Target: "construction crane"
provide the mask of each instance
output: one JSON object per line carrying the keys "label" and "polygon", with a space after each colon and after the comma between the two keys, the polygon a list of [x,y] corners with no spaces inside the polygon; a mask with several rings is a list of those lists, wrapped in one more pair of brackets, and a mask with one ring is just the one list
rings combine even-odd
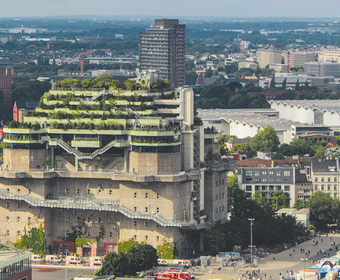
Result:
{"label": "construction crane", "polygon": [[94,50],[91,50],[89,51],[78,53],[78,55],[80,58],[80,73],[82,77],[84,74],[84,56],[86,55],[94,52]]}

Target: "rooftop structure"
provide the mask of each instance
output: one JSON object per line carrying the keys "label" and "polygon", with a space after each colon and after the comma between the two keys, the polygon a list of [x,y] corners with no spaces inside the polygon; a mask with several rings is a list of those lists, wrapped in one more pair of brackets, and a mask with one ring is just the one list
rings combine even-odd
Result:
{"label": "rooftop structure", "polygon": [[340,125],[340,101],[336,100],[272,100],[268,102],[271,104],[271,108],[277,110],[281,119],[296,121],[307,124],[313,124],[324,125],[332,127]]}
{"label": "rooftop structure", "polygon": [[32,271],[30,263],[30,259],[31,253],[29,252],[24,252],[6,244],[0,243],[1,248],[0,251],[0,280],[13,279],[23,279],[32,280]]}
{"label": "rooftop structure", "polygon": [[257,63],[258,63],[260,68],[265,68],[267,65],[272,64],[280,64],[281,62],[281,57],[280,53],[274,51],[268,50],[258,50],[256,54],[257,58]]}

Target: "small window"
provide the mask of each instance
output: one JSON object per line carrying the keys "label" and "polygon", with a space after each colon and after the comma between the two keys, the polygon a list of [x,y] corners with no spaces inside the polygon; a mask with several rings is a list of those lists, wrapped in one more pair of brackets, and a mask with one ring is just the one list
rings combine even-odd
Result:
{"label": "small window", "polygon": [[157,213],[159,213],[159,207],[157,207],[156,210]]}
{"label": "small window", "polygon": [[290,186],[284,186],[284,191],[290,191]]}
{"label": "small window", "polygon": [[137,227],[137,221],[134,221],[134,227]]}
{"label": "small window", "polygon": [[6,189],[7,191],[8,194],[10,191],[10,189],[9,188]]}
{"label": "small window", "polygon": [[136,213],[137,211],[137,207],[135,205],[134,210]]}
{"label": "small window", "polygon": [[98,218],[98,222],[101,223],[102,221],[102,219],[100,218]]}
{"label": "small window", "polygon": [[160,194],[158,192],[156,197],[159,198],[160,198]]}
{"label": "small window", "polygon": [[324,182],[324,177],[321,177],[321,182]]}
{"label": "small window", "polygon": [[19,209],[21,207],[21,203],[19,201],[17,204],[17,208]]}
{"label": "small window", "polygon": [[328,178],[328,182],[331,182],[331,178],[329,176]]}
{"label": "small window", "polygon": [[148,207],[145,207],[145,212],[148,212]]}
{"label": "small window", "polygon": [[31,189],[29,189],[29,194],[31,194]]}
{"label": "small window", "polygon": [[109,190],[109,194],[112,195],[112,190]]}
{"label": "small window", "polygon": [[137,192],[134,192],[134,198],[137,198]]}
{"label": "small window", "polygon": [[17,189],[17,192],[20,193],[20,189]]}
{"label": "small window", "polygon": [[157,243],[159,240],[159,236],[156,236]]}
{"label": "small window", "polygon": [[315,182],[318,182],[318,177],[315,177]]}
{"label": "small window", "polygon": [[89,216],[87,220],[89,223],[91,220]]}
{"label": "small window", "polygon": [[137,240],[137,236],[135,234],[134,236],[134,240],[136,241]]}
{"label": "small window", "polygon": [[148,198],[148,193],[145,193],[145,198]]}
{"label": "small window", "polygon": [[145,238],[146,242],[148,240],[148,236],[146,234]]}
{"label": "small window", "polygon": [[90,232],[87,232],[87,236],[90,237]]}
{"label": "small window", "polygon": [[20,217],[18,215],[17,220],[17,222],[20,222]]}
{"label": "small window", "polygon": [[284,176],[290,176],[290,171],[284,171]]}
{"label": "small window", "polygon": [[91,193],[90,189],[87,189],[87,194],[90,194]]}
{"label": "small window", "polygon": [[80,194],[78,193],[80,192],[78,188],[76,190],[76,194]]}
{"label": "small window", "polygon": [[8,223],[10,221],[10,217],[8,216],[6,218]]}
{"label": "small window", "polygon": [[98,191],[99,196],[100,194],[101,196],[102,191],[100,188]]}
{"label": "small window", "polygon": [[109,234],[110,239],[111,238],[113,237],[113,233],[111,231]]}
{"label": "small window", "polygon": [[145,222],[145,227],[148,227],[148,221]]}
{"label": "small window", "polygon": [[10,234],[9,230],[7,230],[6,233],[7,236],[11,235]]}
{"label": "small window", "polygon": [[17,231],[17,236],[21,236],[21,232],[19,231]]}
{"label": "small window", "polygon": [[80,221],[80,217],[76,217],[76,222],[79,222]]}
{"label": "small window", "polygon": [[67,188],[65,188],[65,194],[68,194],[69,193],[69,189]]}

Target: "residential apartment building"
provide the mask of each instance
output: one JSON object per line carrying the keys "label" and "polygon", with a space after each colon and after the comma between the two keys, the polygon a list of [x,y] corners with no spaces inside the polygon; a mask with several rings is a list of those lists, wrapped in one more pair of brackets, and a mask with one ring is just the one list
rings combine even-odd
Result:
{"label": "residential apartment building", "polygon": [[13,66],[11,62],[8,58],[4,57],[0,58],[0,89],[3,93],[3,103],[4,109],[6,112],[10,112],[12,107],[12,84]]}
{"label": "residential apartment building", "polygon": [[257,63],[258,63],[260,68],[264,68],[268,65],[273,64],[280,64],[281,62],[281,57],[280,53],[274,51],[268,50],[258,50],[256,53],[257,59]]}
{"label": "residential apartment building", "polygon": [[339,181],[340,177],[339,168],[339,158],[332,160],[312,159],[311,172],[311,179],[313,183],[314,191],[320,191],[329,195],[334,198],[339,198],[340,191],[339,190]]}
{"label": "residential apartment building", "polygon": [[185,71],[184,67],[185,61],[185,25],[179,23],[178,19],[156,19],[154,27],[148,28],[145,32],[141,32],[140,37],[140,71],[149,70],[156,70],[161,78],[169,81],[171,87],[178,87],[184,85]]}
{"label": "residential apartment building", "polygon": [[[289,54],[289,62],[290,68],[301,67],[305,67],[305,63],[312,62],[316,61],[315,60],[315,55],[314,53],[306,52],[292,52]],[[288,64],[288,55],[286,54],[285,53],[284,60],[285,58],[285,63]]]}
{"label": "residential apartment building", "polygon": [[290,207],[292,207],[296,200],[295,170],[295,167],[276,167],[270,168],[262,167],[264,168],[241,167],[240,172],[239,181],[241,189],[245,191],[249,197],[253,196],[258,191],[264,199],[265,197],[269,202],[273,193],[281,190],[290,197]]}
{"label": "residential apartment building", "polygon": [[[91,254],[101,255],[117,249],[118,242],[133,239],[156,247],[166,241],[178,244],[180,257],[187,257],[201,250],[201,229],[205,228],[207,222],[226,219],[227,207],[227,184],[226,167],[223,163],[207,170],[207,178],[201,164],[204,159],[204,128],[194,124],[194,94],[191,88],[180,88],[175,91],[162,93],[142,91],[114,91],[98,89],[66,90],[55,88],[44,95],[38,108],[27,113],[23,123],[5,128],[6,132],[3,169],[0,173],[0,222],[4,226],[1,233],[3,242],[16,242],[24,232],[43,225],[49,247],[56,253],[76,251],[81,255]],[[72,232],[74,226],[79,230],[82,238],[90,238],[92,245],[75,248],[74,244],[62,240]]]}

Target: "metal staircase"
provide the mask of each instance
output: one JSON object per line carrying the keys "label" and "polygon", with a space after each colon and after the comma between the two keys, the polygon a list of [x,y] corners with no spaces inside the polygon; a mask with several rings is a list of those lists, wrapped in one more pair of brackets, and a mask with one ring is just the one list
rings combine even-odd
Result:
{"label": "metal staircase", "polygon": [[57,138],[51,138],[50,141],[54,141],[62,148],[69,153],[75,155],[77,158],[82,159],[92,159],[99,155],[103,154],[104,153],[118,143],[127,142],[127,141],[114,140],[109,143],[105,146],[99,149],[98,149],[92,153],[84,153],[74,148],[73,148],[61,139]]}
{"label": "metal staircase", "polygon": [[90,210],[107,211],[118,212],[131,219],[137,219],[152,220],[162,226],[167,227],[178,227],[199,229],[205,226],[195,223],[183,222],[175,220],[167,219],[157,213],[146,213],[136,212],[124,205],[120,204],[120,200],[113,200],[99,199],[94,197],[66,196],[53,197],[51,196],[45,199],[36,197],[29,194],[15,194],[7,191],[7,190],[0,188],[0,199],[11,200],[24,201],[30,205],[36,207],[62,208],[67,209],[75,209]]}

